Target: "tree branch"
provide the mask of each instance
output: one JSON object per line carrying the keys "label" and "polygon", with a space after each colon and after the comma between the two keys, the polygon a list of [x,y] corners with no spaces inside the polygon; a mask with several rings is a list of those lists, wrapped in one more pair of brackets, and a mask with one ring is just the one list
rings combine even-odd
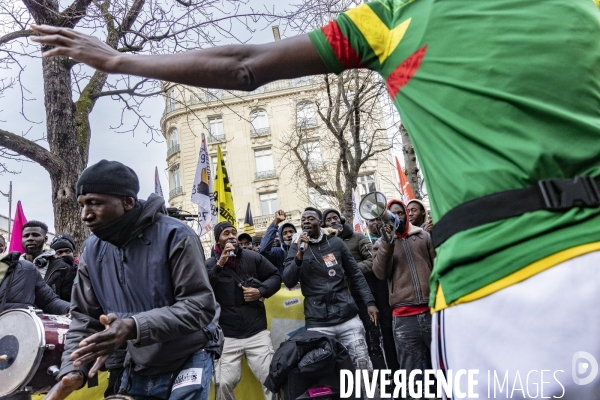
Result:
{"label": "tree branch", "polygon": [[91,4],[92,0],[76,0],[61,13],[57,25],[63,27],[74,28],[77,24],[87,13],[87,7]]}
{"label": "tree branch", "polygon": [[34,34],[35,33],[31,30],[20,30],[22,31],[17,31],[9,33],[1,37],[0,38],[0,45],[5,44],[15,39],[26,37],[28,37]]}
{"label": "tree branch", "polygon": [[50,173],[54,173],[62,168],[62,161],[57,158],[46,149],[30,140],[26,139],[23,137],[4,130],[0,129],[0,146],[4,147],[21,155],[39,164],[43,167]]}

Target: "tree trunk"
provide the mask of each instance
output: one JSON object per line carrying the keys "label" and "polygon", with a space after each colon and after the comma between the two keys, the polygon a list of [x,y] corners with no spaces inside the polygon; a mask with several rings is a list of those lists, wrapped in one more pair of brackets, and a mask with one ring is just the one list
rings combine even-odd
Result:
{"label": "tree trunk", "polygon": [[75,120],[75,107],[72,100],[72,95],[70,67],[67,59],[61,56],[42,60],[44,84],[47,134],[50,151],[60,162],[60,167],[47,168],[51,179],[54,214],[54,223],[57,233],[70,233],[76,241],[76,251],[78,255],[82,244],[89,232],[80,220],[76,194],[76,182],[85,166],[81,156]]}
{"label": "tree trunk", "polygon": [[419,175],[419,169],[417,165],[416,156],[412,143],[409,137],[408,133],[403,124],[400,125],[402,145],[402,149],[404,157],[404,164],[405,166],[407,179],[414,194],[416,199],[423,199],[419,189],[418,177]]}
{"label": "tree trunk", "polygon": [[345,185],[345,190],[343,196],[343,202],[341,203],[342,207],[341,208],[340,213],[345,216],[347,222],[351,227],[353,224],[353,212],[352,191],[353,187],[355,189],[357,185],[357,173],[352,173],[346,176]]}

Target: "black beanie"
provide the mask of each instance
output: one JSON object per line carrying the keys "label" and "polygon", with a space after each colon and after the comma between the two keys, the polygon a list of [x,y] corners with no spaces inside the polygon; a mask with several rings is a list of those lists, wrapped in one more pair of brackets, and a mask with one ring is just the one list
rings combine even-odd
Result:
{"label": "black beanie", "polygon": [[136,198],[139,191],[139,181],[137,175],[132,169],[117,161],[112,161],[102,160],[97,163],[85,169],[79,178],[76,185],[76,192],[77,196],[84,194],[93,193],[106,194]]}
{"label": "black beanie", "polygon": [[70,235],[66,234],[59,234],[54,237],[50,246],[53,250],[57,250],[65,248],[69,248],[72,251],[74,251],[74,241],[72,237]]}
{"label": "black beanie", "polygon": [[213,230],[214,230],[215,241],[218,243],[220,235],[224,229],[231,227],[235,227],[229,222],[225,221],[223,222],[221,222],[216,225],[215,226]]}
{"label": "black beanie", "polygon": [[327,217],[328,214],[333,212],[337,214],[341,222],[341,215],[339,211],[335,209],[325,209],[322,213],[322,227],[325,227],[325,221]]}
{"label": "black beanie", "polygon": [[74,249],[71,243],[67,241],[59,240],[55,242],[50,246],[53,250],[57,250],[61,249],[68,248],[72,251],[74,251]]}
{"label": "black beanie", "polygon": [[252,237],[247,233],[243,233],[238,236],[238,241],[240,241],[244,239],[249,240],[247,241],[252,242]]}

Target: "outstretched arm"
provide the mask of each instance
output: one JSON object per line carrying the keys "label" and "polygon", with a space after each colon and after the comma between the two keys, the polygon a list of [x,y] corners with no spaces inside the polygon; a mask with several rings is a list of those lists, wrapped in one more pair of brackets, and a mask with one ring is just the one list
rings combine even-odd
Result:
{"label": "outstretched arm", "polygon": [[32,41],[53,47],[43,53],[43,57],[66,56],[89,65],[94,68],[109,73],[120,73],[164,80],[193,86],[250,91],[271,81],[325,73],[329,72],[307,34],[260,45],[229,45],[168,55],[136,55],[120,53],[96,38],[68,28],[62,28],[45,25],[31,25],[32,30],[46,35],[29,37]]}

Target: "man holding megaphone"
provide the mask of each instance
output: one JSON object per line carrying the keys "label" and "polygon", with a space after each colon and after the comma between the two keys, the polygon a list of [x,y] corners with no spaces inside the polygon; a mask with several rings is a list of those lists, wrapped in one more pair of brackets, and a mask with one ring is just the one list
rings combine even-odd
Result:
{"label": "man holding megaphone", "polygon": [[373,247],[374,258],[373,271],[377,278],[387,280],[389,289],[389,302],[392,309],[394,336],[398,361],[401,370],[406,370],[408,376],[413,369],[422,369],[424,364],[431,368],[430,346],[431,338],[431,316],[428,305],[429,299],[429,282],[435,254],[430,235],[421,228],[410,223],[406,206],[402,201],[393,199],[388,202],[386,208],[395,218],[395,230],[392,224],[384,223],[381,229],[381,238]]}

